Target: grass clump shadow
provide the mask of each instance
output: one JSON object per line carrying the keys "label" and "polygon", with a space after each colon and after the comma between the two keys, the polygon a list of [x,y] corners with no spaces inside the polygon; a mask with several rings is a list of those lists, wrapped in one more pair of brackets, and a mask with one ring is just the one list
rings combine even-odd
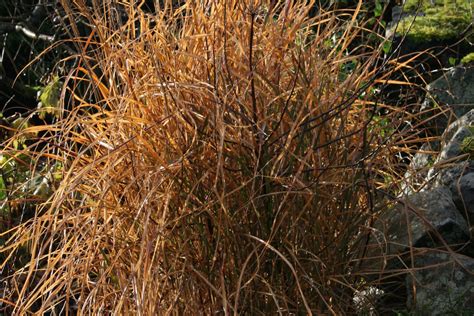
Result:
{"label": "grass clump shadow", "polygon": [[[90,8],[61,1],[71,21],[85,20],[92,30],[84,38],[74,22],[71,28],[79,51],[74,68],[64,76],[61,110],[56,123],[42,127],[53,136],[41,139],[42,147],[29,153],[61,163],[55,192],[38,206],[33,217],[4,232],[4,255],[25,248],[30,256],[20,268],[8,270],[10,256],[3,263],[6,272],[3,304],[10,306],[13,313],[64,311],[97,314],[105,312],[124,314],[242,313],[247,314],[328,313],[337,314],[354,313],[352,298],[361,277],[360,266],[374,214],[374,189],[393,186],[398,175],[393,166],[396,134],[403,121],[404,110],[391,109],[391,128],[371,120],[382,105],[371,93],[387,80],[390,64],[381,60],[382,45],[370,47],[357,41],[366,29],[359,19],[360,7],[335,13],[322,10],[314,18],[308,15],[315,2],[247,1],[190,1],[176,6],[168,0],[152,14],[127,1],[120,6],[127,19],[118,18],[110,2]],[[357,65],[346,74],[343,65],[353,62]],[[3,147],[13,151],[11,141]]]}

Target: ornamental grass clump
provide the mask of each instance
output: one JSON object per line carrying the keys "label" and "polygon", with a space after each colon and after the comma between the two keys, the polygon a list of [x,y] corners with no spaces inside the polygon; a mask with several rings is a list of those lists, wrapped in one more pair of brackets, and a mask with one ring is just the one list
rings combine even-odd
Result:
{"label": "ornamental grass clump", "polygon": [[[403,110],[391,109],[390,126],[374,124],[372,119],[385,104],[376,100],[374,91],[385,82],[391,64],[380,59],[384,41],[362,42],[370,31],[360,18],[362,1],[355,10],[321,11],[313,17],[314,1],[260,1],[251,0],[163,2],[152,12],[133,2],[92,1],[91,5],[63,0],[62,4],[71,24],[71,36],[78,53],[67,60],[74,60],[72,69],[60,77],[63,86],[57,120],[43,128],[45,133],[36,146],[21,148],[40,159],[56,162],[54,193],[36,207],[35,215],[3,233],[4,283],[2,303],[13,313],[43,313],[49,311],[94,314],[202,314],[353,313],[352,297],[362,278],[359,268],[374,215],[373,191],[394,184],[398,173],[392,169],[393,154],[399,122],[403,122]],[[10,255],[22,251],[28,254],[19,266],[12,267]],[[13,150],[9,142],[4,150]]]}

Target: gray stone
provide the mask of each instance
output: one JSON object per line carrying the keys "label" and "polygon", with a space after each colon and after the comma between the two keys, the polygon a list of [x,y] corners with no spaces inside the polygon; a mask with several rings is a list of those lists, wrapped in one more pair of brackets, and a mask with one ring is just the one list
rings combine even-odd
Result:
{"label": "gray stone", "polygon": [[440,150],[440,141],[433,141],[435,142],[426,143],[421,146],[419,151],[413,158],[411,162],[410,167],[416,171],[424,169],[428,167],[434,163],[436,157],[435,153]]}
{"label": "gray stone", "polygon": [[[469,124],[471,120],[465,119],[459,119],[448,128],[443,136],[441,144],[438,142],[428,143],[423,145],[413,159],[404,176],[405,180],[402,186],[401,194],[405,195],[409,195],[421,190],[430,190],[435,187],[444,186],[451,187],[464,175],[474,172],[474,161],[470,159],[462,150],[462,143],[465,138],[474,136],[471,129],[468,124],[463,126],[459,123]],[[441,147],[441,150],[436,157],[436,153]],[[474,115],[474,110],[469,113]]]}
{"label": "gray stone", "polygon": [[[445,186],[452,188],[454,184],[458,182],[461,177],[474,171],[474,161],[462,151],[461,145],[465,138],[474,136],[473,134],[474,118],[474,110],[470,110],[469,112],[451,124],[449,126],[444,132],[441,138],[441,151],[434,163],[432,168],[428,171],[425,182],[430,183],[425,187],[428,189],[439,186]],[[460,159],[455,158],[460,157]]]}
{"label": "gray stone", "polygon": [[463,176],[474,172],[474,161],[463,161],[456,163],[448,165],[450,167],[445,167],[441,166],[436,173],[431,173],[430,169],[429,176],[433,176],[434,180],[431,185],[435,187],[438,186],[445,186],[451,188],[456,186],[456,184]]}
{"label": "gray stone", "polygon": [[[453,67],[443,76],[428,85],[426,97],[423,103],[421,110],[427,110],[439,107],[451,110],[455,117],[460,117],[464,115],[474,108],[474,67]],[[447,115],[442,115],[433,120],[437,130],[444,130],[447,126],[451,118],[448,113]]]}
{"label": "gray stone", "polygon": [[474,315],[474,259],[469,257],[456,254],[440,253],[433,252],[415,257],[413,272],[408,275],[406,281],[408,294],[407,305],[411,311],[418,315]]}
{"label": "gray stone", "polygon": [[466,137],[472,137],[473,135],[469,126],[461,126],[442,150],[439,156],[439,161],[443,161],[451,159],[459,156],[463,154],[461,149],[461,145],[463,141]]}
{"label": "gray stone", "polygon": [[423,144],[417,153],[413,157],[410,164],[407,169],[404,175],[404,180],[401,186],[401,191],[402,195],[409,195],[413,194],[419,190],[424,188],[427,184],[427,176],[430,169],[436,160],[438,151],[440,150],[440,141],[434,141],[427,143]]}
{"label": "gray stone", "polygon": [[376,280],[377,274],[371,274],[376,271],[379,276],[383,277],[383,281],[376,286],[385,293],[376,309],[381,311],[387,306],[398,306],[400,295],[399,291],[405,292],[406,290],[396,285],[405,279],[398,273],[409,272],[412,261],[412,253],[417,259],[417,254],[427,248],[438,248],[445,249],[446,243],[453,250],[469,254],[473,252],[473,248],[469,228],[465,220],[456,207],[453,201],[450,189],[444,186],[425,191],[421,191],[404,198],[399,198],[399,203],[395,206],[386,210],[376,222],[367,247],[367,255],[361,267],[368,275],[367,280]]}
{"label": "gray stone", "polygon": [[474,225],[474,173],[468,173],[460,178],[458,182],[452,184],[450,188],[453,194],[453,200],[455,204],[462,214],[467,218],[470,225]]}
{"label": "gray stone", "polygon": [[376,315],[375,311],[376,309],[376,304],[378,299],[384,295],[384,291],[375,287],[371,286],[367,286],[362,290],[358,291],[357,289],[354,293],[353,302],[358,315]]}
{"label": "gray stone", "polygon": [[461,128],[461,127],[472,126],[474,125],[474,109],[471,109],[465,114],[449,125],[442,134],[442,139],[444,144],[447,144],[453,137],[457,130]]}
{"label": "gray stone", "polygon": [[427,191],[419,192],[410,196],[390,210],[386,211],[376,225],[377,229],[384,235],[384,239],[387,243],[384,247],[385,254],[391,255],[405,251],[411,247],[431,247],[442,246],[443,242],[439,240],[438,235],[449,245],[462,245],[469,241],[469,229],[467,223],[458,211],[452,199],[451,191],[446,187],[440,187]]}

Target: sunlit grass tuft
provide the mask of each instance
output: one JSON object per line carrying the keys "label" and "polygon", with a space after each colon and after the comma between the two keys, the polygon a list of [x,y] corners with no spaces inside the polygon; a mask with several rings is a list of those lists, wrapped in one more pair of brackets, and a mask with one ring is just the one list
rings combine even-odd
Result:
{"label": "sunlit grass tuft", "polygon": [[[61,79],[65,81],[60,121],[46,128],[53,135],[36,154],[62,162],[55,193],[36,209],[35,217],[2,234],[10,237],[1,250],[27,249],[30,259],[8,276],[8,292],[3,300],[19,313],[65,310],[94,314],[109,313],[149,315],[162,314],[224,314],[353,313],[352,296],[362,277],[359,267],[374,214],[374,190],[392,187],[400,176],[393,164],[395,150],[404,150],[393,135],[403,123],[404,110],[391,108],[375,98],[374,90],[384,83],[390,65],[380,58],[384,42],[376,46],[359,41],[368,31],[359,17],[361,7],[336,13],[321,11],[315,18],[308,15],[315,1],[277,1],[232,0],[226,1],[189,1],[174,8],[170,0],[154,14],[144,12],[130,1],[115,7],[107,1],[90,12],[86,7],[61,1],[71,20],[88,21],[72,27],[80,52],[74,69]],[[389,125],[373,119],[384,106],[391,112]],[[94,28],[88,37],[82,38],[78,29],[88,24]]]}

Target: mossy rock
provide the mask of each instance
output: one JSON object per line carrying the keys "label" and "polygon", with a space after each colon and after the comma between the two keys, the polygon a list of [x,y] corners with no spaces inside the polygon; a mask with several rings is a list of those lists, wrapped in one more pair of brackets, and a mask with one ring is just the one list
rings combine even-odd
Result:
{"label": "mossy rock", "polygon": [[416,78],[424,77],[417,83],[432,82],[438,78],[443,72],[433,72],[432,70],[453,66],[464,56],[473,51],[470,43],[474,42],[474,36],[471,23],[473,19],[474,3],[467,0],[407,0],[404,6],[397,9],[397,15],[391,23],[387,30],[386,35],[393,38],[393,47],[399,47],[399,53],[402,60],[411,58],[415,52],[426,52],[418,58],[414,69],[409,71],[404,75]]}
{"label": "mossy rock", "polygon": [[459,8],[468,10],[471,4],[469,0],[406,0],[404,6],[404,11],[409,12],[414,12],[418,10],[424,11],[424,10],[435,7],[441,7],[454,6]]}
{"label": "mossy rock", "polygon": [[474,137],[470,136],[472,137],[467,137],[463,140],[461,145],[461,149],[463,153],[469,154],[469,159],[472,159],[474,156]]}
{"label": "mossy rock", "polygon": [[[396,31],[398,35],[406,35],[408,39],[416,43],[420,43],[436,41],[446,41],[459,39],[460,34],[466,34],[472,20],[473,19],[472,10],[474,10],[474,3],[467,0],[459,1],[435,0],[433,6],[432,1],[428,0],[419,1],[417,0],[406,1],[404,12],[416,14],[415,15],[406,17],[401,20]],[[470,37],[473,37],[471,33]]]}

